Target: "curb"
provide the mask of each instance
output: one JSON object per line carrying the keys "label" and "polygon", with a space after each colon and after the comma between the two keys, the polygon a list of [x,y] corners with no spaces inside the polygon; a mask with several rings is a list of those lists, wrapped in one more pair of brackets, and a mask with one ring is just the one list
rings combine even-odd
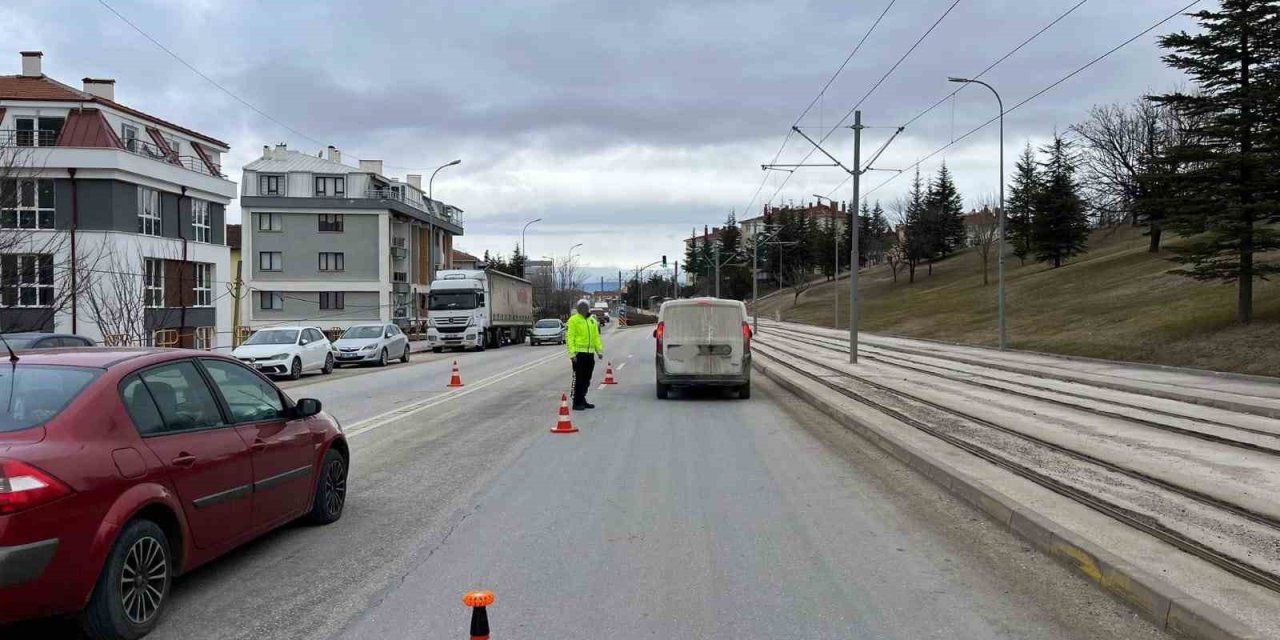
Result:
{"label": "curb", "polygon": [[1263,640],[1260,636],[1230,615],[1187,594],[1173,585],[1125,561],[1098,545],[1082,538],[980,480],[969,478],[950,465],[925,453],[918,452],[887,431],[859,421],[805,386],[779,373],[757,356],[752,359],[753,367],[792,393],[977,509],[1042,552],[1087,578],[1166,632],[1198,640]]}

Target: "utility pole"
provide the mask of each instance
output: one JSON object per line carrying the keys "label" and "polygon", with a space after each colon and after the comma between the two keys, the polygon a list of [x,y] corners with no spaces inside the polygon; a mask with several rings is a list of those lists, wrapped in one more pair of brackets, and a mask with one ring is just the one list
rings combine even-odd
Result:
{"label": "utility pole", "polygon": [[239,346],[241,302],[243,295],[242,268],[243,264],[243,256],[242,259],[236,263],[234,281],[230,284],[231,288],[230,294],[233,298],[232,344],[233,348]]}
{"label": "utility pole", "polygon": [[715,276],[715,283],[714,290],[716,299],[720,297],[720,252],[718,244],[713,247],[714,274]]}
{"label": "utility pole", "polygon": [[858,287],[859,283],[859,227],[857,214],[860,191],[861,162],[860,145],[861,134],[863,127],[861,121],[861,110],[856,110],[854,116],[854,156],[852,178],[852,198],[849,204],[852,215],[850,219],[851,228],[850,291],[849,360],[851,365],[857,363],[859,313]]}

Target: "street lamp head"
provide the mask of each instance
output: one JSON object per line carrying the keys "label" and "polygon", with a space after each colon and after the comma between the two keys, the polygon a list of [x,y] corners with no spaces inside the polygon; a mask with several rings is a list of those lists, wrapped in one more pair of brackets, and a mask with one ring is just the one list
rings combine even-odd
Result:
{"label": "street lamp head", "polygon": [[542,220],[542,218],[537,218],[531,221],[529,222],[534,223],[541,222]]}
{"label": "street lamp head", "polygon": [[967,83],[974,82],[970,79],[959,77],[952,76],[948,78],[948,82],[961,83]]}
{"label": "street lamp head", "polygon": [[461,159],[456,159],[446,164],[445,166],[452,166],[460,164],[462,162]]}

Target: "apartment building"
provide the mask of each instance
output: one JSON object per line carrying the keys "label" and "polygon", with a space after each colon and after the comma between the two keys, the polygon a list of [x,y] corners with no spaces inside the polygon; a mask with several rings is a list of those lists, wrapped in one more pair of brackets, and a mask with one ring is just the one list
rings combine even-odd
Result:
{"label": "apartment building", "polygon": [[247,324],[252,327],[289,322],[305,322],[329,328],[368,322],[395,322],[405,325],[425,322],[428,287],[437,270],[452,268],[453,236],[462,234],[462,210],[428,198],[422,190],[421,175],[408,175],[404,181],[385,177],[381,160],[360,160],[356,167],[342,162],[342,153],[333,147],[315,156],[279,146],[263,148],[262,157],[244,166],[241,194],[244,277],[249,287]]}
{"label": "apartment building", "polygon": [[0,76],[0,331],[52,331],[78,333],[109,344],[153,344],[205,348],[230,345],[230,297],[224,294],[230,264],[224,229],[225,208],[235,195],[235,185],[221,173],[220,158],[230,150],[225,142],[117,102],[115,80],[86,78],[78,89],[44,75],[41,52],[21,52],[21,73]]}

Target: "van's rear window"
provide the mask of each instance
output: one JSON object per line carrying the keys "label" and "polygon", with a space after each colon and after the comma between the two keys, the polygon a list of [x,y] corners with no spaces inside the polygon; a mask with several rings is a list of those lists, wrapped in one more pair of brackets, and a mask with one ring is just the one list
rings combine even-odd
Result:
{"label": "van's rear window", "polygon": [[57,416],[86,386],[102,373],[102,369],[80,367],[25,365],[18,363],[15,367],[0,361],[0,432],[16,431],[32,427],[46,422]]}

